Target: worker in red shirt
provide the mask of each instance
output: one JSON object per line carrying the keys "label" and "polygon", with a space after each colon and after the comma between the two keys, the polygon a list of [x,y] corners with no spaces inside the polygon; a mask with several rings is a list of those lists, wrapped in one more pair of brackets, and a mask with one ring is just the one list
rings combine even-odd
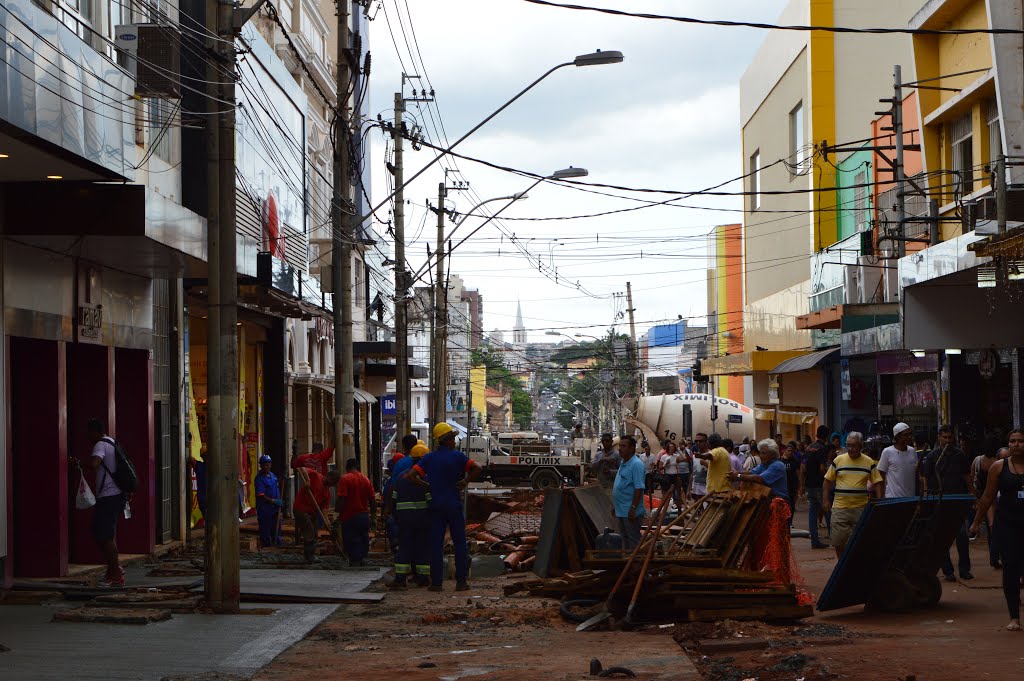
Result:
{"label": "worker in red shirt", "polygon": [[291,463],[292,468],[305,468],[314,470],[322,476],[326,474],[329,465],[333,459],[334,455],[334,447],[326,447],[320,442],[313,443],[313,452],[301,455],[293,456]]}
{"label": "worker in red shirt", "polygon": [[338,483],[336,506],[342,531],[345,552],[349,558],[350,566],[363,566],[369,551],[369,531],[372,523],[371,516],[376,514],[375,492],[368,478],[360,472],[357,460],[353,458],[346,461],[346,471]]}
{"label": "worker in red shirt", "polygon": [[316,559],[317,518],[323,515],[330,506],[330,487],[338,484],[341,475],[336,471],[329,471],[326,477],[314,470],[300,467],[296,471],[302,485],[296,495],[293,506],[296,528],[302,538],[305,561],[312,564]]}

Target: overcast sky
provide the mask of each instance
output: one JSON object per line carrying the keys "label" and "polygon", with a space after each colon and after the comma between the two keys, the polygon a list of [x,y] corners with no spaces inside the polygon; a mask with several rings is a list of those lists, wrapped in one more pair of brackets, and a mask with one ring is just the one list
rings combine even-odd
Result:
{"label": "overcast sky", "polygon": [[[384,0],[371,24],[371,114],[392,118],[392,102],[403,72],[429,77],[443,125],[453,142],[550,67],[597,49],[623,51],[623,64],[558,70],[457,148],[461,154],[543,175],[570,166],[589,169],[588,181],[633,187],[686,191],[704,188],[742,174],[737,82],[765,33],[753,29],[692,26],[536,6],[519,0]],[[501,329],[509,340],[519,299],[531,342],[558,341],[544,330],[602,335],[626,306],[612,296],[632,281],[638,336],[655,322],[706,314],[706,235],[714,225],[741,222],[739,197],[695,197],[679,204],[736,210],[727,212],[674,207],[654,207],[590,219],[492,222],[456,250],[451,270],[484,297],[484,330]],[[406,228],[409,261],[418,268],[436,237],[436,221],[424,204],[435,204],[443,167],[459,170],[473,192],[452,192],[450,203],[466,212],[480,200],[522,192],[533,180],[463,160],[445,161],[407,187]],[[543,218],[589,214],[644,205],[632,199],[663,202],[672,195],[609,192],[612,198],[545,183],[502,213],[502,218]],[[774,20],[785,4],[780,0],[736,0],[726,3],[703,0],[576,0],[582,4],[713,19]],[[384,137],[373,133],[374,193],[378,201],[387,195]],[[437,141],[436,123],[425,108],[409,103],[409,125],[420,123],[430,141]],[[406,145],[407,178],[433,157],[430,149],[414,152]],[[471,216],[454,236],[456,242],[483,221]],[[406,84],[406,95],[421,84]]]}

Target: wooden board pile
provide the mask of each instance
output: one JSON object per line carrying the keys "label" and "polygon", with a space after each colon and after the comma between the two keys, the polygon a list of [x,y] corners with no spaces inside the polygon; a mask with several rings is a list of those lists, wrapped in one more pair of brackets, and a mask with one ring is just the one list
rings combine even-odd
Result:
{"label": "wooden board pile", "polygon": [[[607,602],[608,611],[617,619],[629,612],[629,619],[651,622],[712,621],[725,618],[742,619],[797,619],[812,615],[811,606],[799,605],[796,585],[780,583],[772,572],[759,569],[755,535],[765,524],[769,511],[768,489],[759,485],[712,495],[704,503],[696,502],[668,523],[662,514],[653,514],[641,544],[634,552],[598,550],[587,547],[580,556],[578,538],[594,527],[572,527],[578,520],[569,503],[568,513],[560,513],[556,527],[542,527],[536,570],[539,574],[546,540],[553,548],[547,553],[546,578],[523,581],[506,587],[505,594],[524,593],[533,596]],[[550,516],[545,508],[545,523]]]}

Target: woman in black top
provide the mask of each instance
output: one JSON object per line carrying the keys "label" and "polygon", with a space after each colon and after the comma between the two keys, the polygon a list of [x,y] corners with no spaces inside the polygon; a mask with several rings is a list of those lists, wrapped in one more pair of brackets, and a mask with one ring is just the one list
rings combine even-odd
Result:
{"label": "woman in black top", "polygon": [[996,502],[995,538],[1003,559],[1003,589],[1011,619],[1006,628],[1013,631],[1020,631],[1020,580],[1024,566],[1024,431],[1014,430],[1009,433],[1009,456],[992,464],[989,469],[985,493],[979,501],[975,519],[969,531],[970,536],[976,536],[982,520],[992,503]]}
{"label": "woman in black top", "polygon": [[800,485],[800,463],[796,457],[796,442],[791,441],[782,453],[780,459],[786,468],[788,491],[788,501],[791,511],[791,516],[789,522],[791,528],[796,510],[796,504],[799,493]]}

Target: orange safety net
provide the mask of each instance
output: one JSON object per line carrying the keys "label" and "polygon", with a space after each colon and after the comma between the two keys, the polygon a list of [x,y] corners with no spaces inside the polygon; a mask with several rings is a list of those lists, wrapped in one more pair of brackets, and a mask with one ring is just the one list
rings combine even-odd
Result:
{"label": "orange safety net", "polygon": [[772,572],[775,576],[775,583],[783,585],[794,584],[796,588],[798,604],[808,605],[813,603],[814,597],[805,587],[791,549],[789,521],[792,513],[786,500],[776,496],[770,503],[768,518],[753,539],[750,555],[752,569]]}

